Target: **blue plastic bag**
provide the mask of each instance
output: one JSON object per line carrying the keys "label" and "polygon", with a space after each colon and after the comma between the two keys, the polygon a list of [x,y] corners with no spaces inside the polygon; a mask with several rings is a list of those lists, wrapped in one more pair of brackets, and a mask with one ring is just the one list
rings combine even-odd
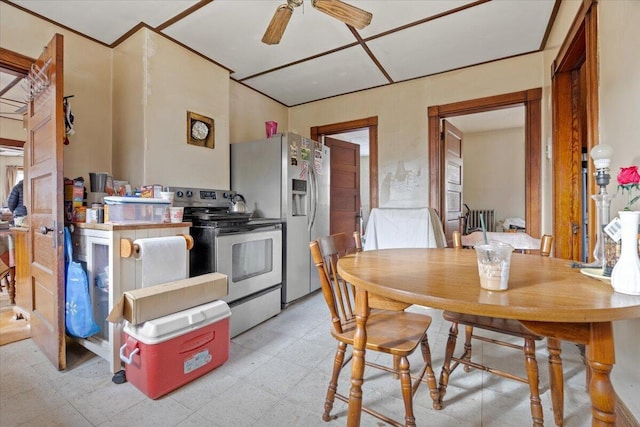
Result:
{"label": "blue plastic bag", "polygon": [[100,328],[93,319],[93,312],[86,273],[80,263],[73,261],[72,254],[71,234],[69,228],[65,226],[65,269],[66,279],[65,283],[66,287],[65,292],[65,325],[67,334],[75,337],[86,338],[99,332]]}

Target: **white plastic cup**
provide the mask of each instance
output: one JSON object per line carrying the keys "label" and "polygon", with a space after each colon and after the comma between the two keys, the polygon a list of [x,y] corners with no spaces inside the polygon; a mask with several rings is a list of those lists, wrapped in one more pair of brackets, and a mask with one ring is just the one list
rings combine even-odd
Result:
{"label": "white plastic cup", "polygon": [[171,206],[170,208],[169,206],[170,214],[170,219],[171,223],[179,223],[183,222],[183,219],[184,207],[175,207]]}
{"label": "white plastic cup", "polygon": [[480,283],[481,288],[492,291],[502,291],[508,289],[508,280],[509,276],[511,255],[514,249],[511,245],[497,241],[489,241],[487,244],[482,241],[473,245],[476,251]]}

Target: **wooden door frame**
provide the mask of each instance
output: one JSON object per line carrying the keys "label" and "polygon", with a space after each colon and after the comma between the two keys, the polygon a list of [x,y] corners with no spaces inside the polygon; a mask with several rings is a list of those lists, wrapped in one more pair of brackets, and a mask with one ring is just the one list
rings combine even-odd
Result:
{"label": "wooden door frame", "polygon": [[331,135],[364,129],[368,129],[369,133],[369,148],[370,152],[369,159],[369,179],[370,205],[371,209],[378,207],[379,202],[378,179],[378,117],[375,116],[366,118],[325,125],[311,127],[310,131],[311,139],[318,142],[320,136],[325,135]]}
{"label": "wooden door frame", "polygon": [[508,108],[521,105],[525,107],[525,210],[526,233],[534,237],[539,237],[541,233],[541,194],[542,132],[541,111],[542,88],[535,88],[528,90],[499,95],[428,107],[428,146],[430,187],[429,205],[438,211],[442,221],[444,217],[443,209],[444,205],[443,197],[445,181],[444,148],[441,138],[441,125],[442,119],[457,116],[477,113]]}
{"label": "wooden door frame", "polygon": [[[26,76],[28,73],[32,65],[37,60],[20,54],[0,47],[0,67],[9,71],[18,76]],[[24,147],[25,141],[4,138],[0,138],[0,145],[11,147]]]}
{"label": "wooden door frame", "polygon": [[[554,220],[553,229],[555,240],[553,255],[567,257],[569,253],[574,254],[581,245],[581,230],[578,235],[578,241],[574,242],[575,235],[555,218],[571,218],[581,225],[583,218],[574,218],[580,214],[581,194],[581,154],[584,141],[588,152],[599,142],[598,125],[599,121],[598,66],[597,0],[583,0],[582,7],[578,12],[552,66],[552,97],[553,165],[552,216]],[[596,238],[596,210],[595,203],[589,196],[588,207],[588,224],[589,258],[591,261]],[[580,95],[580,89],[576,84],[572,75],[576,69],[583,66],[586,80],[584,89],[585,93]],[[575,105],[578,94],[585,100],[586,116],[582,117],[575,114]],[[599,192],[594,179],[587,179],[587,195]],[[572,165],[557,163],[568,156],[562,154],[568,151],[573,153]],[[593,161],[587,161],[587,176],[592,177],[595,171]],[[575,195],[573,203],[563,202],[563,195],[569,192]]]}

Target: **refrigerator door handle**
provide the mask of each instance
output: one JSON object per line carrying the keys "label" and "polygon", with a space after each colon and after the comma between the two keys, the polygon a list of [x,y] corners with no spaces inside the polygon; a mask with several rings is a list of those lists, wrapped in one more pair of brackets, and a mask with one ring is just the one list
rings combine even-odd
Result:
{"label": "refrigerator door handle", "polygon": [[315,170],[311,166],[309,176],[311,198],[310,203],[310,219],[308,225],[308,229],[310,232],[315,223],[316,215],[317,214],[318,196],[317,179]]}

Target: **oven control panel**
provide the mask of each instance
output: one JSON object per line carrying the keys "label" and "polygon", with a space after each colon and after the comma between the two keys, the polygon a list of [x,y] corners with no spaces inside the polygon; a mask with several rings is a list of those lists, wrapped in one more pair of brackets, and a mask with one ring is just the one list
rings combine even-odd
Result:
{"label": "oven control panel", "polygon": [[191,207],[205,206],[210,207],[227,207],[235,194],[235,192],[228,190],[209,189],[201,188],[179,187],[168,186],[166,191],[174,192],[174,205],[178,206]]}

